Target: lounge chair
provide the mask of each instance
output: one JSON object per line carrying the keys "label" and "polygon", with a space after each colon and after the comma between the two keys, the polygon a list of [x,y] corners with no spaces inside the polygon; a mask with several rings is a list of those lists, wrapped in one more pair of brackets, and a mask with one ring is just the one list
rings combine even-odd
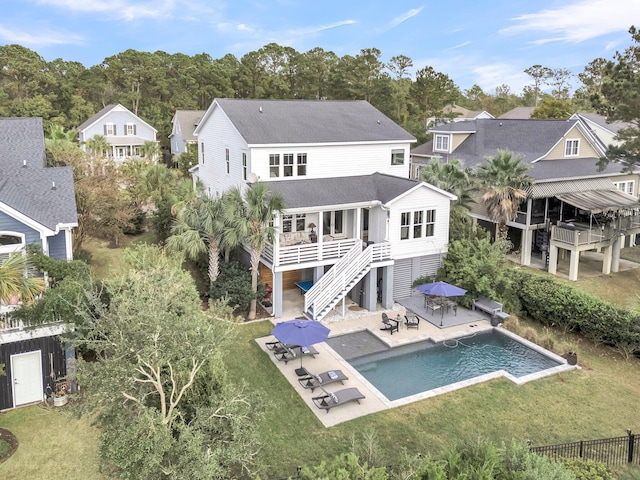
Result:
{"label": "lounge chair", "polygon": [[408,311],[407,312],[407,313],[404,318],[405,318],[405,328],[410,329],[408,328],[413,328],[418,329],[419,327],[419,323],[420,319],[414,312]]}
{"label": "lounge chair", "polygon": [[323,390],[324,394],[311,399],[317,407],[321,409],[325,409],[328,413],[331,408],[353,401],[360,403],[359,400],[366,397],[356,388],[346,388],[333,392],[327,392]]}
{"label": "lounge chair", "polygon": [[281,349],[283,350],[273,350],[274,356],[280,361],[284,361],[286,365],[290,360],[307,356],[315,357],[318,353],[313,346],[305,347],[300,347],[296,346],[296,347]]}
{"label": "lounge chair", "polygon": [[399,321],[394,319],[389,318],[387,314],[386,313],[382,313],[382,322],[384,326],[381,330],[389,330],[391,334],[392,335],[394,331],[399,332]]}
{"label": "lounge chair", "polygon": [[331,370],[316,374],[308,373],[308,376],[303,376],[298,378],[299,383],[306,389],[311,389],[311,393],[317,388],[323,387],[332,383],[339,382],[343,385],[343,381],[348,380],[348,377],[340,370]]}

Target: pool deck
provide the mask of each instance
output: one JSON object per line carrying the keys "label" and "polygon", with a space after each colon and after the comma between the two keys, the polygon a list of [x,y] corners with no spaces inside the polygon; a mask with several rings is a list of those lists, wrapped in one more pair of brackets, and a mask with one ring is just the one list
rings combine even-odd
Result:
{"label": "pool deck", "polygon": [[[344,384],[334,383],[327,387],[327,391],[335,391],[342,388],[355,387],[367,397],[358,403],[352,402],[332,408],[327,412],[316,407],[311,398],[323,392],[316,388],[313,393],[299,384],[295,370],[300,367],[301,362],[297,358],[286,363],[278,360],[266,346],[266,342],[274,341],[273,335],[256,339],[258,344],[301,397],[324,426],[328,427],[369,414],[411,403],[492,379],[505,376],[518,384],[574,368],[566,363],[562,357],[553,355],[560,362],[565,362],[558,367],[530,375],[523,379],[515,379],[502,371],[496,372],[394,401],[389,401],[326,343],[315,344],[314,348],[320,353],[314,357],[304,357],[301,364],[311,373],[319,373],[329,370],[342,370],[349,379]],[[396,303],[392,310],[383,310],[373,313],[361,310],[355,304],[342,309],[336,307],[336,312],[326,318],[323,322],[331,330],[330,337],[367,330],[391,348],[427,340],[438,342],[493,329],[488,316],[483,312],[469,310],[458,307],[456,314],[451,311],[443,315],[437,311],[433,317],[430,313],[415,311],[421,318],[418,329],[407,329],[401,324],[398,332],[382,331],[381,314],[384,311],[392,318],[405,313],[405,307]],[[282,318],[270,320],[274,323],[301,316],[293,310]],[[538,345],[523,341],[533,348],[543,350]],[[300,297],[299,291],[295,291],[298,301]],[[292,302],[297,299],[290,293]]]}

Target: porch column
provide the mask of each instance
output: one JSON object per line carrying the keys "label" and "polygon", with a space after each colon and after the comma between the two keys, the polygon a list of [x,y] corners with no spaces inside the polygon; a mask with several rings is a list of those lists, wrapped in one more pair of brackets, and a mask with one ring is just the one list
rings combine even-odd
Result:
{"label": "porch column", "polygon": [[620,234],[613,243],[612,248],[612,259],[611,270],[615,273],[619,272],[620,257],[621,249],[621,245],[624,241],[624,234]]}
{"label": "porch column", "polygon": [[324,274],[324,266],[318,266],[313,268],[313,279],[314,283],[320,280],[320,279]]}
{"label": "porch column", "polygon": [[569,270],[569,280],[574,281],[578,280],[578,272],[580,252],[578,251],[571,251]]}
{"label": "porch column", "polygon": [[523,231],[523,234],[521,240],[520,255],[520,259],[521,265],[528,266],[531,264],[531,255],[533,234],[533,230],[527,229]]}
{"label": "porch column", "polygon": [[374,312],[378,309],[376,308],[377,300],[377,277],[378,275],[377,268],[372,268],[368,274],[364,278],[363,290],[364,297],[362,301],[363,308],[372,312]]}
{"label": "porch column", "polygon": [[272,280],[272,293],[273,313],[274,317],[278,318],[282,317],[283,313],[283,272],[273,272],[272,275],[273,279]]}
{"label": "porch column", "polygon": [[[610,245],[603,249],[603,256],[602,273],[605,274],[609,274],[611,273],[612,261],[612,246]],[[614,242],[615,244],[615,239]]]}
{"label": "porch column", "polygon": [[554,245],[550,245],[549,248],[549,259],[548,272],[551,274],[555,275],[557,271],[558,253],[558,247]]}
{"label": "porch column", "polygon": [[383,308],[388,309],[392,307],[394,302],[393,295],[394,269],[394,265],[383,267],[382,283],[381,287],[382,291],[382,298],[381,302]]}

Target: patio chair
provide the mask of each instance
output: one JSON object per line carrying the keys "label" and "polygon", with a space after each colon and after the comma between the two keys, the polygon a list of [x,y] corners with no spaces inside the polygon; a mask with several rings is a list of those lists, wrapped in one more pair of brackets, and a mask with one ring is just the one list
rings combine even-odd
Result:
{"label": "patio chair", "polygon": [[394,319],[389,318],[387,314],[386,313],[382,313],[382,322],[384,326],[381,330],[389,330],[391,334],[392,335],[394,331],[399,332],[399,321]]}
{"label": "patio chair", "polygon": [[275,357],[280,361],[284,361],[286,365],[290,360],[303,357],[310,356],[314,358],[318,353],[313,346],[306,347],[302,347],[296,346],[297,347],[287,348],[283,350],[274,350],[273,352]]}
{"label": "patio chair", "polygon": [[337,382],[342,383],[349,378],[340,370],[331,370],[316,374],[308,373],[308,376],[299,377],[298,380],[302,387],[306,389],[311,389],[311,392],[318,388]]}
{"label": "patio chair", "polygon": [[327,392],[323,389],[324,394],[311,399],[319,409],[325,409],[327,414],[331,408],[353,401],[360,403],[359,399],[363,399],[366,397],[356,388],[347,388],[332,392]]}
{"label": "patio chair", "polygon": [[405,328],[410,329],[408,328],[413,328],[418,329],[419,327],[420,318],[413,312],[408,310],[405,316]]}

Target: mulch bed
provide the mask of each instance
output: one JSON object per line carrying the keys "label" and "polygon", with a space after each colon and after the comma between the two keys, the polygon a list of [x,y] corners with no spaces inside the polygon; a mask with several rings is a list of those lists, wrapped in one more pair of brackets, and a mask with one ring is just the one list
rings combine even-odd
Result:
{"label": "mulch bed", "polygon": [[5,429],[0,428],[0,439],[9,443],[11,447],[9,452],[4,456],[0,458],[0,464],[9,458],[10,458],[17,449],[19,444],[17,437],[9,431]]}

